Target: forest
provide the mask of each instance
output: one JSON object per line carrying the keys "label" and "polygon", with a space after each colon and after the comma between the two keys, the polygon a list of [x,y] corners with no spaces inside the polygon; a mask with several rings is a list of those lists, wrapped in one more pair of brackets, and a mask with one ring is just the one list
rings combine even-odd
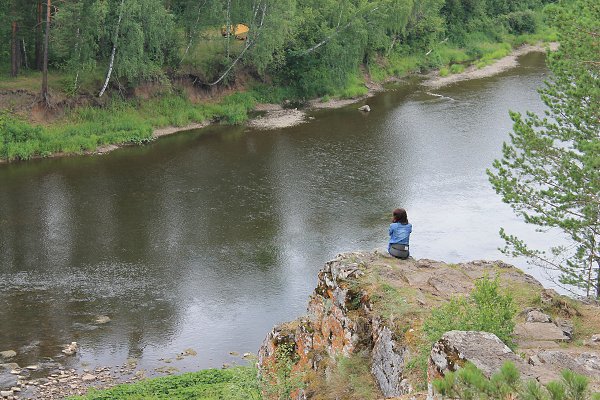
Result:
{"label": "forest", "polygon": [[[221,119],[229,123],[242,123],[255,102],[301,101],[324,96],[355,97],[366,93],[365,76],[380,82],[387,77],[438,68],[442,74],[458,73],[473,62],[480,67],[506,55],[517,45],[551,38],[553,32],[545,25],[543,9],[550,7],[547,0],[125,0],[0,0],[0,90],[25,90],[36,95],[34,102],[48,110],[40,121],[59,131],[49,134],[46,126],[32,126],[28,113],[2,102],[0,118],[0,130],[16,132],[0,146],[0,159],[22,159],[59,152],[76,152],[94,149],[101,144],[148,140],[153,127],[170,125],[181,126],[194,121]],[[238,94],[208,106],[197,107],[189,93],[222,93],[224,88],[230,88]],[[140,91],[148,95],[156,104],[136,102]],[[89,124],[71,133],[64,132],[80,122]],[[89,125],[104,118],[102,132]],[[144,112],[144,107],[163,110],[160,114]],[[247,28],[247,32],[238,34],[239,27]],[[62,135],[72,139],[55,139]]]}

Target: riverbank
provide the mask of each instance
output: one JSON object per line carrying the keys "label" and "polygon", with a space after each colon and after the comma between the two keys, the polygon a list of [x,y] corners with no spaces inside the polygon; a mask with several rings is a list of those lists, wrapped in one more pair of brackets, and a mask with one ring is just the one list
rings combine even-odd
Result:
{"label": "riverbank", "polygon": [[[195,104],[178,97],[166,97],[128,103],[114,103],[108,109],[98,108],[76,108],[71,111],[69,119],[49,125],[33,125],[7,114],[0,115],[0,129],[8,133],[9,137],[4,142],[0,140],[0,164],[16,160],[36,159],[81,154],[86,155],[105,154],[122,147],[149,142],[165,136],[189,130],[200,129],[214,123],[245,124],[253,128],[268,130],[290,127],[308,121],[307,112],[320,109],[335,109],[362,102],[383,90],[383,84],[399,80],[397,76],[389,76],[378,83],[365,72],[362,90],[354,90],[365,94],[351,98],[325,98],[309,100],[302,108],[287,108],[278,104],[257,104],[260,96],[251,92],[239,92],[225,96],[217,103],[205,103]],[[463,72],[442,77],[439,70],[426,75],[424,86],[435,88],[465,80],[474,79],[495,75],[517,65],[517,58],[530,52],[546,50],[542,45],[526,45],[513,50],[511,54],[479,69],[474,63]],[[248,120],[248,114],[253,111],[260,112],[259,116]]]}
{"label": "riverbank", "polygon": [[[267,130],[272,129],[279,129],[294,126],[307,121],[307,113],[313,110],[340,108],[363,102],[377,94],[385,90],[383,84],[367,80],[365,84],[368,89],[367,94],[353,99],[329,99],[325,101],[321,99],[312,99],[305,108],[288,110],[277,104],[259,104],[255,110],[264,112],[265,114],[248,122],[248,125],[254,128]],[[538,52],[555,51],[558,47],[558,43],[552,41],[546,45],[539,44],[535,45],[526,44],[514,50],[508,55],[497,60],[491,64],[479,69],[474,63],[463,72],[442,77],[439,70],[433,71],[425,75],[422,85],[434,89],[467,80],[479,79],[497,75],[505,71],[518,66],[518,58],[529,53]],[[398,82],[398,77],[388,77],[384,83]]]}
{"label": "riverbank", "polygon": [[539,52],[556,51],[559,43],[551,42],[546,45],[532,45],[526,44],[512,51],[510,55],[504,57],[496,61],[492,64],[479,68],[474,64],[470,66],[463,72],[446,76],[440,76],[440,70],[434,71],[426,75],[427,79],[422,84],[427,87],[435,89],[462,81],[469,80],[479,79],[496,75],[518,66],[518,57],[534,52]]}

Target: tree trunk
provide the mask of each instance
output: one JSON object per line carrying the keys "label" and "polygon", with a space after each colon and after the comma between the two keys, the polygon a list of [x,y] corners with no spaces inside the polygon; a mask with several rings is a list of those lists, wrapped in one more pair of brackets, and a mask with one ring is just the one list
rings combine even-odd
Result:
{"label": "tree trunk", "polygon": [[42,82],[42,89],[41,96],[43,101],[47,104],[49,104],[48,91],[48,52],[49,38],[50,24],[51,4],[51,0],[47,0],[46,21],[46,27],[44,41],[43,67]]}
{"label": "tree trunk", "polygon": [[596,265],[599,267],[597,268],[596,269],[596,299],[600,300],[600,257],[597,257],[596,260]]}
{"label": "tree trunk", "polygon": [[[226,19],[226,59],[229,60],[230,54],[230,44],[231,36],[236,34],[235,33],[235,27],[232,27],[231,20],[231,15],[230,11],[231,5],[231,0],[228,0],[227,6]],[[233,30],[233,32],[230,31]]]}
{"label": "tree trunk", "polygon": [[43,64],[42,33],[42,1],[38,0],[37,5],[37,21],[35,39],[35,68],[41,71],[43,68]]}
{"label": "tree trunk", "polygon": [[110,60],[106,78],[103,86],[99,94],[99,98],[103,95],[107,87],[112,73],[117,44],[118,37],[120,24],[122,19],[124,4],[124,0],[121,0],[119,15],[114,37]]}
{"label": "tree trunk", "polygon": [[12,21],[12,27],[11,50],[11,77],[16,77],[19,72],[19,42],[17,38],[18,26],[16,21]]}
{"label": "tree trunk", "polygon": [[29,69],[29,67],[27,55],[26,48],[26,44],[24,39],[23,38],[21,42],[22,44],[22,52],[24,64],[26,69]]}

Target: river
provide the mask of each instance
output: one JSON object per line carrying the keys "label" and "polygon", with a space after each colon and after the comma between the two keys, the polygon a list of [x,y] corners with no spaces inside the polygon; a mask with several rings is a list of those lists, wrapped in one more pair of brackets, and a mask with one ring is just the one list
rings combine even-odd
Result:
{"label": "river", "polygon": [[[496,249],[503,244],[497,235],[500,225],[533,240],[534,232],[517,219],[490,187],[485,171],[497,157],[512,125],[507,110],[539,112],[544,108],[536,91],[547,75],[543,53],[533,53],[520,58],[521,66],[494,77],[464,82],[430,92],[416,83],[401,84],[368,100],[372,113],[358,113],[356,104],[342,109],[313,112],[311,122],[282,130],[260,131],[242,127],[214,126],[161,139],[147,146],[121,149],[105,156],[61,158],[0,165],[0,350],[17,350],[15,361],[22,365],[52,358],[73,367],[123,364],[129,357],[139,360],[139,367],[151,371],[164,365],[186,371],[241,361],[229,352],[254,352],[272,325],[302,315],[322,264],[340,252],[385,247],[391,209],[404,206],[413,225],[411,251],[413,256],[455,262],[477,259],[504,259],[525,269],[524,260],[510,260]],[[66,359],[58,358],[62,344],[78,341],[81,352]],[[98,316],[108,316],[112,321],[101,325],[94,322]],[[197,356],[175,357],[190,347]],[[529,269],[534,276],[544,280],[542,271]]]}

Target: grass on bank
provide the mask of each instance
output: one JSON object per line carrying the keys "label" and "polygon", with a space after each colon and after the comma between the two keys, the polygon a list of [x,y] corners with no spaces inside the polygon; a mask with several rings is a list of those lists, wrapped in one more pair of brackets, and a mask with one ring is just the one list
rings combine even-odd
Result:
{"label": "grass on bank", "polygon": [[191,399],[214,400],[262,400],[256,367],[240,367],[226,369],[211,369],[179,375],[150,379],[131,384],[122,384],[106,390],[91,389],[86,395],[70,397],[69,400],[187,400]]}
{"label": "grass on bank", "polygon": [[168,126],[182,127],[192,123],[214,120],[229,124],[240,124],[247,120],[249,111],[255,106],[257,100],[249,93],[237,93],[226,97],[219,103],[194,104],[182,97],[174,95],[148,100],[114,100],[105,107],[85,107],[72,110],[63,119],[49,126],[35,125],[8,113],[0,114],[0,159],[9,160],[26,160],[36,156],[45,157],[58,153],[76,154],[95,150],[99,147],[108,144],[141,143],[152,141],[153,129]]}

